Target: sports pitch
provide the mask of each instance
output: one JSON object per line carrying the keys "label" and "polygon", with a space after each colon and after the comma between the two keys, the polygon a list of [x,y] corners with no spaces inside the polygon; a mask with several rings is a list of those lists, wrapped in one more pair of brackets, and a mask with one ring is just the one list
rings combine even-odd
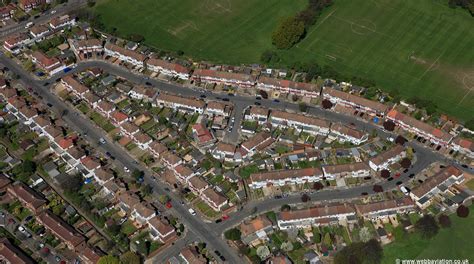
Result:
{"label": "sports pitch", "polygon": [[[434,101],[443,112],[464,120],[474,118],[474,20],[465,10],[448,8],[446,1],[436,0],[401,1],[387,0],[335,0],[333,5],[322,14],[316,25],[309,30],[305,39],[290,50],[278,52],[284,64],[290,65],[294,62],[315,61],[321,64],[329,64],[339,71],[349,75],[361,76],[374,79],[381,88],[388,91],[396,90],[405,97],[417,96]],[[166,50],[182,50],[189,57],[232,64],[245,63],[258,63],[262,51],[272,48],[270,36],[279,19],[296,13],[306,5],[307,0],[205,0],[201,1],[185,0],[177,1],[155,0],[100,0],[95,9],[109,29],[115,27],[119,35],[125,36],[132,33],[139,33],[145,36],[145,43]]]}

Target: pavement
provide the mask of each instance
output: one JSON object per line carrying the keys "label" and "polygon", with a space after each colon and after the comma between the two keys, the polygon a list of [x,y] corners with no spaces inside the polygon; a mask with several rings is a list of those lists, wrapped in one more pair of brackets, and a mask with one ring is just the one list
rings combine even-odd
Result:
{"label": "pavement", "polygon": [[[82,71],[89,68],[97,67],[135,83],[145,85],[147,82],[151,84],[150,88],[154,88],[161,92],[168,92],[198,98],[201,94],[205,93],[208,99],[228,98],[234,105],[234,112],[235,122],[232,131],[226,135],[227,142],[237,142],[243,109],[256,103],[255,98],[239,95],[231,96],[188,88],[174,83],[151,79],[147,76],[131,72],[124,68],[116,65],[112,65],[104,61],[93,61],[81,62],[71,71],[67,73],[59,73],[46,80],[36,80],[10,59],[1,54],[0,62],[17,74],[27,87],[30,87],[43,97],[44,102],[53,104],[52,110],[59,114],[67,109],[70,113],[62,118],[76,131],[83,134],[87,133],[88,139],[97,142],[101,137],[106,138],[105,132],[97,128],[88,120],[80,115],[77,110],[64,103],[50,91],[48,87],[64,75]],[[190,230],[184,239],[180,239],[172,246],[152,259],[151,263],[158,263],[165,260],[169,257],[177,254],[183,245],[183,241],[194,241],[198,239],[206,243],[211,249],[220,251],[230,263],[240,263],[242,258],[221,239],[223,231],[237,224],[250,215],[261,213],[278,208],[283,204],[292,204],[301,203],[300,194],[290,195],[281,199],[269,199],[249,202],[238,212],[231,214],[231,218],[218,224],[204,222],[199,217],[191,216],[188,211],[188,207],[181,205],[179,196],[171,192],[166,191],[163,186],[153,180],[151,171],[137,163],[131,156],[120,147],[112,143],[108,143],[97,147],[104,152],[110,152],[122,164],[132,170],[136,167],[146,172],[145,182],[150,184],[158,194],[166,194],[171,197],[173,206],[172,210]],[[396,181],[406,182],[409,178],[408,174],[417,173],[435,161],[446,160],[444,156],[416,142],[411,142],[407,144],[414,148],[418,159],[410,170],[391,182],[384,182],[382,185],[385,191],[396,188]],[[359,129],[369,132],[375,129],[381,138],[393,137],[394,134],[383,130],[380,126],[346,115],[322,109],[317,106],[311,106],[307,109],[309,114],[335,122],[339,122],[347,124],[352,123]],[[309,194],[312,202],[346,200],[359,197],[364,192],[373,193],[372,186],[359,186],[354,188],[331,190],[325,190]],[[300,112],[298,104],[283,102],[278,103],[267,99],[257,100],[264,107]]]}

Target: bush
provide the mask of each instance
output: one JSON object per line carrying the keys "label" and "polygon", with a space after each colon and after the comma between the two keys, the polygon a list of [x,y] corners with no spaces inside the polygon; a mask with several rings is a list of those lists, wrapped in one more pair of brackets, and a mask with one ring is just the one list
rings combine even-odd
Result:
{"label": "bush", "polygon": [[326,99],[325,98],[322,102],[322,107],[325,109],[329,109],[333,107],[333,105],[331,101]]}
{"label": "bush", "polygon": [[227,230],[224,234],[225,238],[229,240],[234,240],[232,241],[240,240],[241,236],[241,232],[240,230],[236,228],[234,228]]}
{"label": "bush", "polygon": [[393,131],[395,128],[395,123],[389,120],[387,122],[386,120],[383,124],[384,129],[388,131]]}
{"label": "bush", "polygon": [[438,221],[441,226],[441,227],[445,228],[449,228],[451,226],[451,222],[450,218],[446,215],[445,214],[441,214],[438,218]]}
{"label": "bush", "polygon": [[302,37],[305,31],[304,23],[300,21],[293,17],[289,17],[282,20],[276,29],[272,34],[272,43],[279,49],[289,49],[299,41]]}
{"label": "bush", "polygon": [[461,205],[457,208],[456,212],[458,217],[465,218],[469,215],[469,208],[463,205]]}
{"label": "bush", "polygon": [[429,239],[433,237],[437,234],[439,230],[439,226],[437,225],[436,221],[433,216],[429,215],[425,215],[417,221],[415,225],[415,229],[420,233],[421,237],[425,239]]}

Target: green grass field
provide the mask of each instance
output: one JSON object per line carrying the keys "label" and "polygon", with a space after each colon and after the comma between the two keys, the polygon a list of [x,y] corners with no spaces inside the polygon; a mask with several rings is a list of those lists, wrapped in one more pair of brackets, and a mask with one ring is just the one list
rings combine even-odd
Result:
{"label": "green grass field", "polygon": [[384,256],[383,263],[390,264],[394,264],[396,259],[467,259],[471,262],[474,261],[474,253],[471,240],[474,235],[474,206],[470,206],[470,215],[466,218],[459,218],[454,214],[450,216],[452,223],[452,227],[445,229],[440,229],[439,233],[433,238],[430,240],[424,240],[416,233],[407,235],[407,238],[400,241],[397,240],[384,248]]}
{"label": "green grass field", "polygon": [[[325,10],[317,22],[307,33],[306,38],[292,49],[278,52],[283,64],[290,65],[295,62],[313,61],[334,66],[341,73],[374,79],[381,88],[388,91],[396,90],[405,97],[417,96],[433,100],[442,111],[466,121],[473,117],[474,107],[474,26],[474,20],[465,10],[449,8],[444,0],[395,1],[389,0],[335,0],[335,4]],[[305,7],[307,0],[269,0],[265,1],[251,0],[242,1],[234,0],[173,1],[157,0],[100,0],[94,9],[109,30],[116,28],[116,34],[124,36],[134,33],[144,34],[146,44],[167,50],[182,50],[189,57],[233,64],[244,63],[258,63],[262,52],[271,48],[271,33],[280,18],[294,14]]]}

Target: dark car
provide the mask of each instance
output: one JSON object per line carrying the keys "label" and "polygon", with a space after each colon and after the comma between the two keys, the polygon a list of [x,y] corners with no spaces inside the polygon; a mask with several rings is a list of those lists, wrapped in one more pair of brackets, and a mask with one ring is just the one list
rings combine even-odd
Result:
{"label": "dark car", "polygon": [[388,181],[392,181],[393,179],[393,177],[390,177],[386,180]]}
{"label": "dark car", "polygon": [[228,96],[236,96],[232,93],[228,93]]}
{"label": "dark car", "polygon": [[151,83],[147,81],[147,82],[144,83],[148,86],[151,86],[152,84]]}
{"label": "dark car", "polygon": [[273,102],[278,103],[281,101],[277,99],[274,99]]}
{"label": "dark car", "polygon": [[43,86],[47,86],[51,83],[47,82],[46,82],[43,84]]}
{"label": "dark car", "polygon": [[222,219],[219,219],[215,220],[215,223],[219,223],[222,222]]}
{"label": "dark car", "polygon": [[409,175],[409,178],[413,178],[415,175],[416,174],[412,173]]}
{"label": "dark car", "polygon": [[229,98],[224,98],[221,100],[225,101],[229,101]]}
{"label": "dark car", "polygon": [[260,102],[255,102],[254,104],[258,106],[262,105],[261,104]]}
{"label": "dark car", "polygon": [[206,98],[206,95],[202,94],[201,93],[200,98]]}
{"label": "dark car", "polygon": [[396,184],[398,186],[402,184],[404,182],[400,181],[397,181]]}
{"label": "dark car", "polygon": [[366,192],[362,192],[361,195],[364,196],[368,195],[368,193]]}
{"label": "dark car", "polygon": [[48,108],[49,107],[50,107],[54,106],[50,103],[47,103]]}

